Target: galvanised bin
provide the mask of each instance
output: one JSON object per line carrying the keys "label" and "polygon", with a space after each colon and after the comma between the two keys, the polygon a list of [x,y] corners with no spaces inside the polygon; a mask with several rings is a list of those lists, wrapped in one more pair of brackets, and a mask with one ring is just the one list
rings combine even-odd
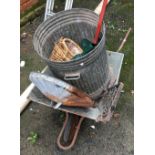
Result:
{"label": "galvanised bin", "polygon": [[78,60],[73,60],[66,62],[53,62],[48,59],[54,46],[54,43],[61,37],[67,37],[73,40],[79,44],[83,38],[87,38],[88,40],[92,41],[94,36],[99,16],[97,14],[90,10],[82,8],[75,8],[70,10],[60,12],[51,17],[41,24],[39,26],[35,32],[33,39],[34,49],[47,64],[52,72],[53,72],[55,76],[73,85],[89,94],[92,98],[96,98],[100,95],[102,91],[107,89],[107,86],[110,80],[109,68],[107,60],[107,55],[105,49],[105,33],[106,31],[105,24],[103,24],[101,32],[102,36],[99,42],[92,51],[82,57]]}

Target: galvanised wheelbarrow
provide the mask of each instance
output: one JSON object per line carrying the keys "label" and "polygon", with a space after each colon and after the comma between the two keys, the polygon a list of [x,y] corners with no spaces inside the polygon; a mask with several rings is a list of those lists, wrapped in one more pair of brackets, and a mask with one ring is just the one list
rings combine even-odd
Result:
{"label": "galvanised wheelbarrow", "polygon": [[[60,133],[57,139],[57,143],[60,149],[67,150],[74,146],[80,127],[81,124],[84,118],[86,118],[94,120],[97,122],[102,122],[106,123],[106,122],[110,121],[111,118],[118,102],[119,97],[124,84],[119,82],[119,78],[123,60],[124,54],[116,52],[108,51],[107,50],[108,62],[111,73],[112,79],[113,79],[111,83],[110,82],[106,91],[105,89],[97,99],[93,100],[93,105],[92,107],[91,102],[89,100],[88,102],[91,106],[80,107],[74,106],[69,106],[62,104],[62,102],[48,96],[51,94],[46,95],[46,92],[56,93],[56,95],[61,97],[60,98],[62,99],[68,95],[69,95],[70,91],[67,92],[65,88],[71,88],[72,86],[54,77],[53,73],[47,68],[44,74],[38,73],[31,73],[30,76],[31,81],[37,86],[33,89],[29,96],[29,98],[33,101],[58,110],[62,111],[66,113],[66,118]],[[57,88],[53,87],[54,86],[49,84],[53,82],[55,83]],[[86,93],[82,92],[84,93],[84,97],[87,96]]]}
{"label": "galvanised wheelbarrow", "polygon": [[[30,79],[35,83],[36,87],[35,86],[29,96],[30,99],[35,102],[46,106],[52,108],[62,111],[66,113],[66,117],[63,126],[57,139],[57,143],[59,147],[64,150],[68,150],[74,146],[82,121],[86,118],[93,120],[97,122],[102,122],[106,123],[110,120],[117,105],[120,94],[124,84],[119,82],[119,78],[123,60],[124,54],[118,52],[106,51],[109,69],[111,73],[111,79],[106,90],[104,89],[97,98],[90,99],[85,92],[81,92],[84,98],[88,98],[86,106],[81,107],[73,106],[68,106],[61,102],[64,100],[58,100],[48,95],[44,92],[55,92],[59,99],[63,99],[64,97],[68,96],[76,92],[69,91],[72,89],[65,89],[68,88],[72,88],[71,84],[66,83],[55,77],[53,73],[50,68],[47,68],[43,74],[38,74],[32,73]],[[54,0],[47,0],[44,20],[54,15],[53,10]],[[72,7],[73,0],[66,0],[65,10],[70,10]],[[120,51],[126,41],[131,29],[129,29],[122,43],[117,51]],[[50,87],[49,81],[52,81],[53,83],[57,83],[57,87]],[[105,53],[105,49],[104,50]]]}

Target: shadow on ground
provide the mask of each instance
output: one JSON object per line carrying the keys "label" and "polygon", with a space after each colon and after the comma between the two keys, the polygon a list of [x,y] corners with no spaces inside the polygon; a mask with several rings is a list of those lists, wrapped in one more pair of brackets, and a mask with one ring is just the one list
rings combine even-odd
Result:
{"label": "shadow on ground", "polygon": [[[125,45],[122,50],[125,55],[123,66],[121,74],[120,80],[125,84],[124,91],[121,95],[116,111],[121,114],[119,120],[113,118],[108,124],[96,123],[93,121],[86,119],[85,120],[82,125],[80,131],[77,141],[73,149],[65,152],[58,149],[56,145],[56,139],[61,129],[64,118],[62,112],[56,111],[39,104],[35,103],[31,103],[26,110],[22,113],[21,118],[21,155],[57,155],[61,154],[72,155],[84,155],[88,154],[93,155],[97,155],[101,154],[108,155],[134,155],[133,137],[134,139],[134,100],[133,93],[134,81],[133,77],[134,55],[134,47],[133,40],[134,36],[133,25],[133,0],[119,0],[121,1],[112,0],[107,10],[105,22],[107,26],[106,43],[106,49],[116,51],[122,41],[127,29],[132,26],[132,31]],[[21,68],[21,93],[27,87],[29,83],[28,76],[31,71],[41,71],[45,65],[40,58],[34,51],[32,44],[32,37],[34,32],[37,27],[43,20],[43,15],[34,20],[34,21],[26,25],[21,29],[21,33],[26,32],[26,37],[21,39],[21,60],[25,60],[26,64],[24,68]],[[100,2],[97,0],[88,3],[88,1],[84,0],[76,0],[73,7],[86,7],[92,9]],[[27,139],[31,131],[36,132],[39,136],[35,144],[31,144]],[[57,0],[58,5],[57,9],[59,9],[60,1],[62,0]],[[95,125],[95,130],[90,127],[91,125]]]}

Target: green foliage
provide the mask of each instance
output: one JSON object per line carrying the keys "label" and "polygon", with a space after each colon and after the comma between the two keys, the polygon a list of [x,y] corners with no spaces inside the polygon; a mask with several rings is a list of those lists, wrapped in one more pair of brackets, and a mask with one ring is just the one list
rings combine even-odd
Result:
{"label": "green foliage", "polygon": [[35,132],[31,131],[30,134],[27,139],[31,144],[35,144],[37,142],[38,138],[38,134]]}

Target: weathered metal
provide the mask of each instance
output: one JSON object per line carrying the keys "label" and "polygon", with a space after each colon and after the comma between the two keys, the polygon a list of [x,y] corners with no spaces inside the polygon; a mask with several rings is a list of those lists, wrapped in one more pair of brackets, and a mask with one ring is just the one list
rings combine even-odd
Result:
{"label": "weathered metal", "polygon": [[98,122],[99,121],[106,123],[106,122],[110,121],[111,118],[115,109],[119,98],[121,93],[122,88],[123,90],[124,84],[122,83],[120,83],[116,85],[109,89],[105,92],[104,93],[100,100],[98,101],[102,103],[100,105],[99,103],[99,107],[101,115],[99,115],[96,121]]}
{"label": "weathered metal", "polygon": [[[41,57],[48,65],[50,69],[54,74],[58,78],[67,82],[76,87],[89,94],[93,99],[100,95],[103,90],[106,89],[108,84],[111,79],[109,71],[109,68],[107,60],[107,55],[105,49],[105,35],[106,31],[105,24],[103,24],[101,31],[102,34],[99,43],[95,47],[95,48],[88,53],[77,60],[73,60],[65,62],[54,62],[49,60],[49,57],[54,46],[54,43],[58,41],[62,36],[65,37],[70,38],[79,44],[83,38],[87,38],[88,40],[92,40],[94,36],[97,24],[98,18],[99,18],[97,14],[90,10],[82,8],[76,8],[66,11],[62,11],[51,17],[41,24],[37,29],[34,35],[33,40],[34,47],[37,52]],[[71,77],[71,75],[79,73],[78,79]],[[66,74],[70,76],[70,78],[66,79]]]}
{"label": "weathered metal", "polygon": [[[124,55],[121,53],[107,51],[108,61],[111,72],[113,76],[112,80],[113,82],[108,83],[108,87],[107,90],[103,91],[102,92],[100,96],[95,102],[95,106],[93,107],[84,107],[86,108],[78,107],[73,107],[61,105],[61,102],[59,102],[55,105],[56,104],[52,102],[46,97],[36,88],[34,88],[30,96],[31,100],[45,105],[54,108],[56,107],[58,110],[65,111],[66,113],[66,118],[64,122],[63,126],[57,139],[57,144],[60,149],[65,150],[71,149],[74,145],[78,135],[82,121],[86,118],[92,119],[96,121],[97,122],[101,122],[105,123],[109,121],[110,121],[111,118],[118,102],[118,99],[123,88],[123,83],[118,83],[119,79],[120,72]],[[62,81],[56,79],[56,84],[60,85],[66,88],[67,91],[81,98],[84,98],[88,95],[80,91],[75,87],[72,87],[68,84]],[[52,72],[51,72],[48,68],[45,73],[46,74],[50,77],[49,79],[54,76]],[[64,96],[63,95],[62,92],[60,95]],[[48,86],[49,88],[49,83]]]}
{"label": "weathered metal", "polygon": [[[62,105],[61,107],[61,102],[60,102],[56,105],[47,98],[36,88],[34,88],[30,95],[31,100],[32,100],[45,105],[53,108],[57,106],[58,109],[66,112],[66,118],[60,133],[57,140],[58,147],[64,150],[68,150],[68,149],[72,148],[75,143],[80,127],[81,124],[84,119],[84,117],[92,119],[98,121],[106,122],[109,121],[116,106],[118,101],[119,96],[123,87],[123,83],[118,83],[121,68],[123,59],[123,55],[118,53],[108,52],[108,62],[110,62],[109,66],[105,66],[112,72],[108,72],[108,77],[106,78],[110,80],[106,83],[106,89],[101,88],[95,92],[93,92],[94,94],[89,93],[92,97],[95,96],[93,95],[98,96],[98,100],[95,101],[96,105],[96,107],[79,108],[73,107],[69,107]],[[88,95],[80,91],[76,88],[72,87],[66,87],[68,92],[73,94],[73,96],[70,96],[70,100],[77,101],[75,97],[75,96],[88,100],[90,99]],[[72,72],[73,70],[72,68],[71,72],[67,73],[65,72],[64,76],[64,80],[76,80],[80,79],[81,72]],[[72,5],[73,0],[66,0],[65,10],[69,9],[73,6]],[[54,5],[54,0],[46,0],[51,3],[53,1],[53,3],[46,6],[46,9],[51,9],[51,4],[52,6],[52,10]],[[75,64],[73,65],[79,65],[82,67],[78,69],[81,70],[83,65],[84,66],[88,63],[82,62],[81,63]],[[54,76],[52,72],[50,72],[47,68],[46,73],[49,75],[53,77]],[[53,13],[46,14],[48,13],[46,11],[45,15],[49,17],[53,15]],[[66,145],[63,144],[61,140],[63,135],[64,142],[69,143]],[[103,75],[105,70],[100,70]],[[88,60],[92,58],[89,55]],[[73,119],[70,119],[72,115]],[[94,65],[92,60],[91,63]],[[105,32],[104,30],[103,28],[103,32]],[[120,48],[122,48],[123,44]],[[90,80],[94,80],[93,78]],[[103,38],[102,36],[101,41]],[[101,50],[104,50],[104,46],[103,49]],[[95,11],[98,12],[98,10]],[[54,98],[53,95],[52,98]],[[99,56],[98,59],[100,58]],[[70,63],[68,66],[69,67]],[[111,80],[109,79],[112,78]],[[98,79],[101,80],[103,79]],[[61,93],[60,96],[62,95]],[[76,114],[78,115],[73,115]],[[68,126],[69,128],[66,127]]]}
{"label": "weathered metal", "polygon": [[70,114],[66,112],[66,117],[62,128],[57,139],[57,144],[60,149],[65,150],[71,149],[74,145],[76,141],[78,133],[79,133],[80,128],[81,124],[84,119],[84,117],[81,117],[77,115]]}
{"label": "weathered metal", "polygon": [[[65,150],[71,149],[74,145],[77,138],[78,133],[80,129],[81,124],[84,119],[84,117],[81,117],[77,115],[71,114],[70,114],[66,112],[66,117],[62,128],[57,139],[57,144],[60,149]],[[104,93],[100,101],[101,102],[103,102],[102,106],[104,106],[108,104],[107,108],[106,107],[107,112],[103,111],[102,110],[102,114],[99,116],[97,121],[100,121],[104,123],[109,122],[113,114],[114,110],[116,107],[117,102],[121,91],[123,87],[123,83],[121,83],[119,84],[114,86],[110,88],[105,92]],[[112,102],[111,106],[109,103]],[[108,100],[108,103],[107,102]],[[105,108],[104,109],[105,111]]]}
{"label": "weathered metal", "polygon": [[[102,102],[101,97],[100,100],[96,102],[95,107],[85,108],[69,107],[62,105],[59,108],[58,106],[58,110],[59,110],[70,113],[74,114],[90,119],[97,121],[102,121],[103,118],[103,121],[106,117],[101,117],[103,113],[107,113],[108,111],[107,112],[108,107],[112,105],[111,99],[106,96],[105,101],[107,98],[107,101],[106,102]],[[107,51],[108,61],[110,67],[113,73],[114,83],[108,86],[110,87],[113,85],[117,85],[119,80],[119,77],[121,69],[123,59],[124,55],[125,54],[115,52]],[[55,103],[51,102],[51,100],[50,100],[43,95],[43,94],[36,88],[35,87],[30,95],[31,100],[38,103],[54,108],[55,107]],[[48,69],[47,69],[45,73],[46,74],[52,77],[54,77],[53,73]],[[111,93],[111,98],[115,96],[113,96],[112,95],[112,91]],[[104,99],[103,95],[102,98],[103,99]],[[120,89],[119,87],[118,90]],[[113,94],[114,95],[115,95],[115,93]],[[105,116],[105,114],[103,115]],[[119,92],[120,94],[120,91]],[[116,103],[117,105],[117,102]],[[104,104],[105,103],[107,104]],[[105,106],[102,106],[103,105]]]}
{"label": "weathered metal", "polygon": [[84,107],[91,107],[95,104],[94,103],[90,97],[84,92],[81,91],[76,88],[65,82],[50,76],[40,73],[31,72],[30,75],[30,79],[41,92],[49,99],[55,102],[60,103],[61,103],[66,106]]}
{"label": "weathered metal", "polygon": [[[44,21],[55,14],[53,10],[54,10],[54,6],[55,0],[46,0],[46,6],[45,10]],[[66,0],[65,2],[65,6],[64,10],[68,10],[72,8],[73,2],[73,0]]]}

